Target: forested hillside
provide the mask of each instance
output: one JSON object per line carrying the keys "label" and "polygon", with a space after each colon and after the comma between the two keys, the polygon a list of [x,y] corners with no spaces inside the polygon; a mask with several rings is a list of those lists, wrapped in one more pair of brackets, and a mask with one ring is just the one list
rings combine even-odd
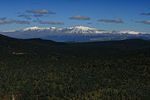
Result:
{"label": "forested hillside", "polygon": [[0,100],[149,100],[150,98],[149,93],[150,95],[150,41],[147,41],[138,39],[118,41],[99,42],[87,43],[59,43],[57,42],[38,39],[31,39],[27,40],[15,39],[0,35]]}

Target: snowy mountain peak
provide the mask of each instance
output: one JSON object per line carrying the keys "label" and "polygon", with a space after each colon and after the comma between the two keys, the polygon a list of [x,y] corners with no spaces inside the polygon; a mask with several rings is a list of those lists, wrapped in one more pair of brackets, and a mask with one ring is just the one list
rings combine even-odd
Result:
{"label": "snowy mountain peak", "polygon": [[41,28],[36,26],[34,27],[30,27],[23,30],[24,31],[28,31],[41,30],[45,30],[56,29],[56,27],[45,28]]}
{"label": "snowy mountain peak", "polygon": [[143,33],[144,34],[146,32],[139,32],[129,30],[125,31],[121,31],[117,33],[124,34],[136,34],[134,35],[139,34]]}
{"label": "snowy mountain peak", "polygon": [[29,27],[23,30],[25,31],[32,30],[36,30],[41,28],[34,26],[36,27]]}
{"label": "snowy mountain peak", "polygon": [[31,31],[38,32],[44,32],[42,33],[47,32],[52,33],[50,32],[57,33],[62,33],[69,34],[67,33],[74,34],[105,34],[103,33],[108,34],[106,33],[113,34],[131,34],[135,35],[142,34],[147,34],[144,32],[138,32],[129,30],[123,31],[106,31],[102,30],[104,31],[100,30],[96,30],[98,29],[82,26],[68,27],[63,28],[51,27],[45,28],[41,28],[36,26],[34,27],[30,27],[23,30],[21,30],[26,32],[29,31],[33,32]]}
{"label": "snowy mountain peak", "polygon": [[77,26],[73,28],[84,30],[95,30],[97,29],[93,28],[82,26]]}
{"label": "snowy mountain peak", "polygon": [[132,39],[132,38],[134,39],[138,38],[143,39],[150,40],[150,34],[149,34],[145,32],[139,32],[128,30],[123,31],[119,31],[113,30],[115,31],[98,30],[97,29],[83,26],[67,27],[61,28],[55,27],[41,28],[36,26],[34,27],[30,27],[22,30],[14,31],[1,32],[1,34],[13,37],[21,38],[25,39],[30,38],[40,38],[50,40],[63,42],[72,41],[78,42],[95,41],[106,41],[115,40]]}
{"label": "snowy mountain peak", "polygon": [[36,27],[30,27],[23,30],[21,31],[43,31],[56,32],[70,33],[77,33],[75,34],[79,33],[83,33],[81,34],[88,33],[98,33],[98,31],[94,28],[87,27],[83,26],[69,27],[62,28],[52,27],[45,28],[41,28],[34,26]]}

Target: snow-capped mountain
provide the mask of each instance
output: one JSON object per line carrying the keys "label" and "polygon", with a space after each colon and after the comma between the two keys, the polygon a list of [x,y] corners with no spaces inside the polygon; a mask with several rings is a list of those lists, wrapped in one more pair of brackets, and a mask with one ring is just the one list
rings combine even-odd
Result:
{"label": "snow-capped mountain", "polygon": [[61,33],[59,32],[68,34],[70,33],[73,34],[77,33],[78,34],[92,34],[90,33],[95,34],[100,34],[107,33],[122,34],[142,34],[143,33],[144,35],[145,32],[137,32],[128,30],[126,31],[110,31],[98,30],[94,28],[87,27],[81,26],[77,26],[75,27],[71,27],[59,28],[53,27],[43,28],[35,27],[31,27],[21,30],[21,31],[25,32],[29,32],[29,31],[33,32],[38,31],[38,32],[47,31],[51,33],[52,32],[57,32]]}
{"label": "snow-capped mountain", "polygon": [[74,27],[67,27],[63,28],[51,27],[45,28],[35,27],[31,27],[21,30],[9,32],[1,32],[1,34],[13,37],[20,38],[41,38],[50,40],[67,42],[70,41],[80,42],[91,41],[100,41],[117,40],[130,39],[134,38],[149,39],[150,39],[150,34],[148,34],[144,32],[137,32],[128,30],[126,31],[112,31],[98,30],[94,28],[87,27],[81,26],[78,26]]}
{"label": "snow-capped mountain", "polygon": [[22,30],[20,31],[27,32],[32,31],[33,32],[38,31],[39,32],[46,31],[51,33],[52,32],[56,32],[69,34],[69,33],[73,34],[77,33],[84,34],[96,33],[100,33],[102,32],[95,29],[96,28],[92,28],[81,26],[75,26],[77,27],[72,27],[58,28],[54,27],[44,28],[34,27],[30,27]]}

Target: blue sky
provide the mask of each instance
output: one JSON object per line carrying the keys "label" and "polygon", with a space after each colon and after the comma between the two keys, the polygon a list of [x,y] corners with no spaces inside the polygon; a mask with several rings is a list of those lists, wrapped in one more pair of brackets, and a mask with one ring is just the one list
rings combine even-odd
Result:
{"label": "blue sky", "polygon": [[[130,30],[144,32],[150,32],[150,8],[149,3],[150,5],[150,0],[1,0],[0,3],[0,31],[17,30],[35,26],[42,27],[53,27],[51,26],[59,27],[63,27],[82,26],[86,26],[96,28],[102,30]],[[50,14],[38,13],[39,11],[43,11],[44,10],[55,13],[56,14]],[[30,20],[23,17],[18,17],[20,15],[24,15],[29,16],[32,18]],[[35,18],[34,15],[41,15],[42,17]],[[38,12],[36,14],[35,11],[37,11]],[[5,19],[3,18],[6,17]],[[25,23],[28,22],[30,23]]]}

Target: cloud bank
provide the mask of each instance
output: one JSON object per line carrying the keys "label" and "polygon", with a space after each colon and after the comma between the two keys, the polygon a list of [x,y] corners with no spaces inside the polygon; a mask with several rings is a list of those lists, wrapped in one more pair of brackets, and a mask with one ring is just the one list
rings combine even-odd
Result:
{"label": "cloud bank", "polygon": [[42,14],[36,14],[32,16],[36,17],[41,17],[45,15]]}
{"label": "cloud bank", "polygon": [[0,20],[3,20],[1,21],[8,19],[5,17],[1,17],[3,18],[0,18]]}
{"label": "cloud bank", "polygon": [[44,24],[55,25],[64,25],[64,23],[63,22],[59,22],[47,21],[39,21],[40,24]]}
{"label": "cloud bank", "polygon": [[77,15],[77,16],[70,17],[70,19],[79,20],[90,20],[90,18],[86,16]]}
{"label": "cloud bank", "polygon": [[150,13],[141,13],[141,15],[150,15]]}
{"label": "cloud bank", "polygon": [[150,20],[148,21],[141,21],[141,23],[145,24],[149,24],[150,26]]}
{"label": "cloud bank", "polygon": [[14,24],[12,23],[19,24],[30,24],[30,22],[29,21],[17,20],[0,20],[0,25],[5,24]]}
{"label": "cloud bank", "polygon": [[40,10],[29,10],[25,11],[28,13],[37,14],[55,14],[57,13],[44,9]]}
{"label": "cloud bank", "polygon": [[115,20],[109,19],[100,19],[97,21],[101,22],[112,23],[122,23],[124,22],[120,19],[113,19]]}
{"label": "cloud bank", "polygon": [[31,15],[21,14],[17,16],[20,17],[21,17],[25,19],[29,20],[33,19],[29,16]]}

